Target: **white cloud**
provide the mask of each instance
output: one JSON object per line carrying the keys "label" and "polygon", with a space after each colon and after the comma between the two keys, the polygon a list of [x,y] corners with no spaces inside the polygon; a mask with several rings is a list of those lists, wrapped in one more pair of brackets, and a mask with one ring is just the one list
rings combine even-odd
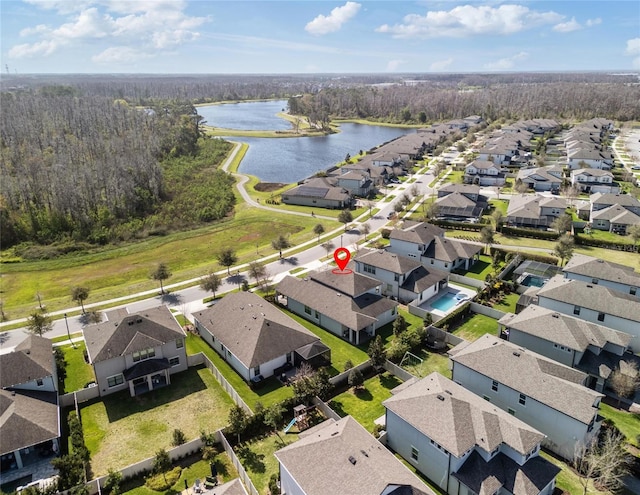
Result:
{"label": "white cloud", "polygon": [[341,29],[342,25],[355,16],[361,8],[361,4],[355,2],[348,1],[343,6],[334,8],[328,16],[319,15],[311,21],[305,26],[305,30],[312,35],[322,35],[335,32]]}
{"label": "white cloud", "polygon": [[527,7],[518,5],[500,5],[500,7],[464,5],[453,8],[448,11],[429,11],[426,15],[410,14],[404,17],[402,24],[390,25],[385,24],[377,28],[377,32],[390,34],[396,38],[463,37],[477,35],[506,35],[515,33],[542,25],[556,23],[562,20],[563,16],[553,11],[541,12],[531,10]]}
{"label": "white cloud", "polygon": [[636,38],[627,40],[625,53],[628,55],[640,55],[640,37]]}
{"label": "white cloud", "polygon": [[512,56],[500,59],[494,62],[488,63],[484,65],[484,68],[491,70],[505,70],[513,68],[516,64],[518,62],[526,60],[528,57],[528,52],[520,52]]}
{"label": "white cloud", "polygon": [[596,25],[598,25],[602,23],[602,19],[600,18],[596,18],[594,19],[588,19],[585,24],[586,24],[587,27],[592,27]]}
{"label": "white cloud", "polygon": [[[9,53],[12,58],[30,57],[51,54],[63,47],[71,45],[87,45],[92,40],[101,39],[114,46],[100,47],[103,51],[95,56],[98,60],[105,60],[117,53],[125,53],[124,48],[128,47],[140,56],[161,55],[157,51],[167,50],[195,40],[199,35],[197,28],[210,20],[208,17],[196,17],[185,14],[186,2],[166,0],[139,0],[134,2],[121,0],[79,1],[58,1],[27,0],[35,5],[44,9],[55,9],[65,17],[65,22],[56,27],[41,25],[21,30],[22,37],[34,36],[40,39],[31,43],[17,45],[10,49]],[[80,9],[71,10],[68,4],[81,5]]]}
{"label": "white cloud", "polygon": [[406,62],[405,60],[397,59],[395,60],[390,60],[387,64],[386,71],[389,72],[394,72],[398,71],[401,66],[407,63]]}
{"label": "white cloud", "polygon": [[573,18],[569,21],[565,22],[556,24],[553,28],[554,31],[559,32],[565,33],[574,31],[582,29],[582,27],[579,22],[576,21],[575,17],[571,17]]}
{"label": "white cloud", "polygon": [[430,65],[430,70],[433,71],[443,71],[449,67],[453,62],[453,58],[447,58],[447,59],[434,62]]}
{"label": "white cloud", "polygon": [[111,47],[92,57],[93,62],[101,64],[118,64],[129,63],[146,58],[150,58],[150,55],[127,46],[118,46],[116,47]]}

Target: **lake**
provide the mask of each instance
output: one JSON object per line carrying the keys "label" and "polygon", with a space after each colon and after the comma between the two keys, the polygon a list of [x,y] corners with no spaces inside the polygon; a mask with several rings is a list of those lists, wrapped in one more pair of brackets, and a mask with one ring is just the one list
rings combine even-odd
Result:
{"label": "lake", "polygon": [[[361,150],[367,150],[403,135],[415,132],[415,129],[410,129],[349,123],[341,123],[340,128],[341,132],[325,136],[290,138],[265,138],[231,137],[227,139],[249,143],[249,148],[239,168],[240,172],[256,176],[263,182],[276,182],[287,183],[296,182],[312,175],[319,171],[328,169],[344,159],[347,153],[354,157]],[[289,123],[275,115],[287,107],[286,100],[271,101],[201,106],[197,107],[198,114],[203,116],[208,125],[239,130],[284,130],[292,128]]]}

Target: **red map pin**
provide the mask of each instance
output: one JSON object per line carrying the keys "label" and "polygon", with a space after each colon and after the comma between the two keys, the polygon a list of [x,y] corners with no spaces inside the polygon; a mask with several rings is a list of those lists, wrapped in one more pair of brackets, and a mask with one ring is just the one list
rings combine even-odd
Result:
{"label": "red map pin", "polygon": [[350,262],[350,251],[344,247],[340,247],[335,250],[333,255],[336,263],[340,269],[340,271],[333,270],[333,273],[347,274],[353,272],[350,270],[345,270],[346,265]]}

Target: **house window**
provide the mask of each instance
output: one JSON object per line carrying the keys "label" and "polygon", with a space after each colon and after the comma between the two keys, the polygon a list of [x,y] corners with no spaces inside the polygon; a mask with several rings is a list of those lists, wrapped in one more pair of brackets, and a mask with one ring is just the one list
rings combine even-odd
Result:
{"label": "house window", "polygon": [[393,289],[393,288],[392,284],[387,284],[387,289],[385,290],[390,291],[394,290]]}
{"label": "house window", "polygon": [[514,409],[510,408],[508,408],[508,413],[514,416],[516,415],[516,411]]}
{"label": "house window", "polygon": [[413,446],[411,446],[411,459],[415,461],[418,461],[419,457],[419,450]]}
{"label": "house window", "polygon": [[314,310],[314,315],[315,319],[319,319],[320,315],[319,317],[319,312],[316,310]]}
{"label": "house window", "polygon": [[184,347],[184,343],[183,339],[177,339],[176,342],[176,348],[182,348]]}
{"label": "house window", "polygon": [[179,357],[173,357],[169,359],[169,363],[172,367],[179,366],[180,362]]}
{"label": "house window", "polygon": [[398,309],[394,306],[391,311],[391,315],[395,315],[397,310]]}
{"label": "house window", "polygon": [[253,368],[254,377],[255,376],[261,375],[260,374],[260,367],[259,365]]}
{"label": "house window", "polygon": [[134,352],[133,355],[133,361],[136,362],[142,361],[148,359],[155,357],[155,350],[154,348],[151,348],[140,351]]}
{"label": "house window", "polygon": [[580,313],[581,307],[579,306],[574,306],[573,313],[575,315],[580,315]]}
{"label": "house window", "polygon": [[367,264],[363,264],[363,271],[367,273],[374,274],[375,276],[376,272],[376,268],[373,266]]}
{"label": "house window", "polygon": [[494,380],[493,379],[491,389],[494,391],[498,391],[498,382]]}
{"label": "house window", "polygon": [[313,314],[312,313],[312,311],[310,307],[305,305],[304,310],[305,313],[309,315]]}
{"label": "house window", "polygon": [[44,386],[43,385],[43,380],[39,378],[40,379],[36,379],[36,383],[38,387]]}
{"label": "house window", "polygon": [[107,378],[107,383],[109,388],[117,386],[123,383],[124,383],[124,378],[122,374],[118,374]]}
{"label": "house window", "polygon": [[592,278],[592,284],[593,284],[597,285],[599,280],[596,278]]}
{"label": "house window", "polygon": [[635,296],[637,291],[637,288],[635,287],[631,287],[629,292],[630,294]]}
{"label": "house window", "polygon": [[522,405],[526,405],[526,395],[522,394],[519,394],[519,404]]}
{"label": "house window", "polygon": [[394,274],[394,281],[397,282],[399,281],[399,276],[398,274]]}
{"label": "house window", "polygon": [[599,312],[597,319],[602,322],[605,320],[605,313],[601,312]]}
{"label": "house window", "polygon": [[489,396],[485,395],[483,395],[483,399],[489,402],[491,402],[491,398]]}

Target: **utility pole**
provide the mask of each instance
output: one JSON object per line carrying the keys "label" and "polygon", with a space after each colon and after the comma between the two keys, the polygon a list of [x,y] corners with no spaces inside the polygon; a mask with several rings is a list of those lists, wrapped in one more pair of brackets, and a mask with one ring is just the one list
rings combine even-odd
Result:
{"label": "utility pole", "polygon": [[74,342],[73,343],[70,334],[68,322],[66,313],[64,313],[64,317],[69,341],[71,342],[74,349],[76,348],[76,346]]}

